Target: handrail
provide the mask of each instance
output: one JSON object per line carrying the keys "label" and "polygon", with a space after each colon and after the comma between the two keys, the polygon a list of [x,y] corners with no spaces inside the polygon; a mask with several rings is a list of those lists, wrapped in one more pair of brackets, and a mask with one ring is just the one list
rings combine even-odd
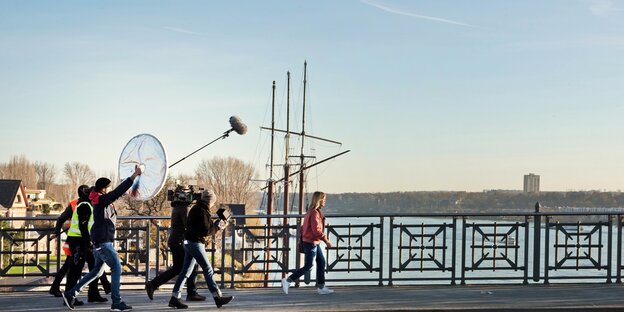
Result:
{"label": "handrail", "polygon": [[[345,284],[356,283],[373,283],[379,285],[426,283],[448,283],[452,285],[487,282],[551,283],[564,280],[569,281],[620,283],[623,265],[622,248],[624,209],[598,212],[542,212],[414,213],[327,213],[326,235],[335,243],[333,247],[324,249],[327,261],[328,281]],[[276,215],[233,215],[233,219],[246,221],[230,223],[226,233],[207,247],[219,284],[234,287],[249,285],[278,286],[281,278],[302,264],[300,256],[294,249],[302,214],[280,214]],[[39,216],[35,217],[0,217],[0,221],[11,221],[25,224],[36,223],[36,227],[0,228],[0,277],[53,276],[61,263],[61,241],[51,232],[57,216]],[[166,240],[169,228],[156,221],[168,221],[170,216],[118,216],[118,234],[119,254],[125,269],[122,283],[140,285],[171,264],[170,257],[163,244]],[[275,224],[285,219],[289,220],[289,224]],[[15,280],[16,286],[24,281]]]}

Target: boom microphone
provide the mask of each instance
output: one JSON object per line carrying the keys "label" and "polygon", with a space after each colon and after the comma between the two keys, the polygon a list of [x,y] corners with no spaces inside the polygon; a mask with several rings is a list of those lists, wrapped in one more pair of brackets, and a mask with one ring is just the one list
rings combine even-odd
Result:
{"label": "boom microphone", "polygon": [[229,120],[231,126],[234,131],[240,135],[244,135],[247,131],[247,127],[238,116],[231,116]]}
{"label": "boom microphone", "polygon": [[170,168],[184,160],[188,157],[196,153],[202,149],[215,142],[221,139],[224,139],[228,137],[230,132],[234,131],[240,135],[244,135],[247,131],[247,127],[238,116],[231,116],[229,120],[231,128],[225,132],[219,137],[208,143],[196,150],[179,160],[167,167]]}

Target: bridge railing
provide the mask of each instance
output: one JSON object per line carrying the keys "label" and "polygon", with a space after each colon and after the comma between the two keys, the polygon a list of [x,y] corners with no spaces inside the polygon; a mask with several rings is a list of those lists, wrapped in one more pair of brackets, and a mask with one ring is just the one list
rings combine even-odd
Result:
{"label": "bridge railing", "polygon": [[[327,282],[334,284],[353,285],[448,284],[507,283],[621,283],[622,267],[622,239],[623,211],[607,213],[518,213],[446,214],[442,213],[420,214],[327,214],[326,233],[334,247],[325,247]],[[278,285],[279,281],[302,264],[302,255],[296,252],[296,238],[299,234],[302,215],[236,215],[223,233],[214,236],[206,248],[218,282],[223,287],[266,287]],[[53,234],[54,217],[0,218],[0,277],[4,286],[23,286],[30,283],[40,286],[41,282],[24,277],[52,277],[65,260],[61,247],[62,239]],[[123,268],[122,284],[141,284],[167,269],[173,262],[166,245],[169,217],[156,217],[127,216],[118,218],[116,245]],[[313,282],[315,274],[311,272],[302,281]]]}

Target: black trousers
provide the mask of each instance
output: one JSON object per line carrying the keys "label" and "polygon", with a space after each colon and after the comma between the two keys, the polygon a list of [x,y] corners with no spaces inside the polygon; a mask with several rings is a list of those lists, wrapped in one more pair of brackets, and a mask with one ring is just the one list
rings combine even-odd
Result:
{"label": "black trousers", "polygon": [[[166,283],[176,276],[182,271],[184,263],[185,252],[182,243],[177,243],[175,244],[169,244],[169,247],[172,253],[173,257],[173,265],[167,270],[163,272],[154,278],[151,282],[154,288],[159,288],[162,284]],[[196,286],[197,265],[195,265],[193,271],[187,280],[187,294],[195,294],[197,290]]]}
{"label": "black trousers", "polygon": [[63,264],[59,269],[56,274],[51,287],[53,289],[59,289],[60,287],[61,282],[65,277],[67,274],[69,270],[70,264],[73,260],[74,259],[70,256],[66,256],[65,262]]}
{"label": "black trousers", "polygon": [[[90,248],[86,248],[86,250],[82,250],[79,241],[70,241],[68,240],[72,254],[72,256],[67,259],[71,259],[69,267],[69,271],[67,275],[66,290],[73,288],[81,277],[85,262],[86,262],[90,271],[94,267],[95,261],[92,250]],[[98,279],[96,279],[89,284],[88,295],[89,298],[94,298],[100,296],[98,288]],[[110,283],[107,279],[104,273],[99,279],[105,289],[110,289]]]}

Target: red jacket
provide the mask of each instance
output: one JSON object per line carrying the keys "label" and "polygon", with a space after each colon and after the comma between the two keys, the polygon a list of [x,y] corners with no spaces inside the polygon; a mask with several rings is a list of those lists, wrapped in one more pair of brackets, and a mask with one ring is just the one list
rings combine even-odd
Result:
{"label": "red jacket", "polygon": [[312,243],[318,245],[322,241],[327,242],[327,237],[325,234],[325,217],[319,209],[309,209],[304,218],[302,232],[302,238],[304,242]]}

